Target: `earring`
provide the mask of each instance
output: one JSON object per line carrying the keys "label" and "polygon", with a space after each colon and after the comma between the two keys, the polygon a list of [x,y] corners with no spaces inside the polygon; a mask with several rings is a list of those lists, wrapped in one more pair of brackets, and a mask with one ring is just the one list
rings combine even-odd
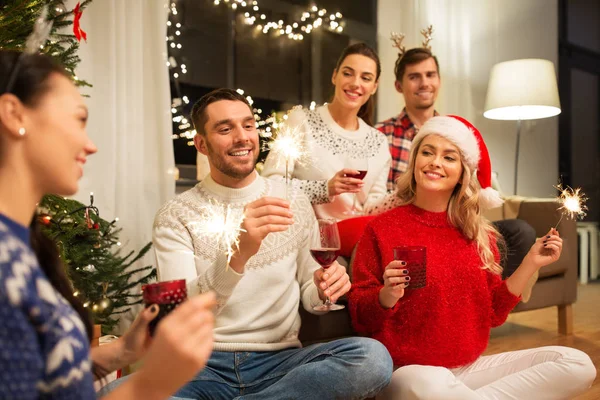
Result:
{"label": "earring", "polygon": [[22,128],[19,128],[18,132],[20,136],[24,136],[26,133],[26,131],[24,127],[20,127]]}

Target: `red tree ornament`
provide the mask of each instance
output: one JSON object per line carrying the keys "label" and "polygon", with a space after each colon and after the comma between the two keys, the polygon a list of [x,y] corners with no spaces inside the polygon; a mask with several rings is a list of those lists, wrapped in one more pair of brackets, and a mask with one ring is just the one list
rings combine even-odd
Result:
{"label": "red tree ornament", "polygon": [[49,226],[51,222],[52,218],[50,215],[46,214],[40,214],[38,217],[39,222],[44,225]]}
{"label": "red tree ornament", "polygon": [[78,2],[73,11],[74,15],[73,26],[73,31],[76,38],[79,42],[80,42],[82,38],[86,41],[87,41],[87,36],[86,32],[81,29],[80,24],[80,19],[82,15],[83,11],[81,10],[80,9],[80,3]]}

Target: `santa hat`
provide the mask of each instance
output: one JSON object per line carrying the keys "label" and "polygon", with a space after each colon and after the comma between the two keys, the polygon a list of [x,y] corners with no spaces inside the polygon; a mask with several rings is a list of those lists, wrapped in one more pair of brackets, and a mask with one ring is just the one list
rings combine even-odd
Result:
{"label": "santa hat", "polygon": [[477,177],[481,187],[479,202],[482,208],[487,209],[500,206],[503,202],[498,192],[491,187],[491,181],[492,175],[491,162],[487,148],[479,131],[468,121],[461,117],[453,115],[446,116],[436,116],[428,120],[421,128],[416,136],[414,137],[413,142],[420,142],[426,136],[432,134],[436,134],[448,140],[458,147],[461,151],[465,162],[472,171],[477,170]]}

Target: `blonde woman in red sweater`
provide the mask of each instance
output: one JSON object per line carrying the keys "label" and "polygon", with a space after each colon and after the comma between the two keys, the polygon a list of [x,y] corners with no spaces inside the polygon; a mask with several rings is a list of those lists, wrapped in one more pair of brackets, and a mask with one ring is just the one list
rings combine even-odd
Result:
{"label": "blonde woman in red sweater", "polygon": [[[382,341],[391,355],[396,369],[390,384],[378,397],[384,399],[569,399],[589,388],[597,374],[594,365],[585,353],[572,348],[553,346],[482,356],[489,340],[490,329],[502,324],[519,301],[522,290],[534,272],[558,259],[562,249],[562,240],[555,228],[536,241],[518,269],[506,280],[502,281],[497,243],[500,235],[480,213],[481,208],[497,205],[501,200],[491,186],[491,169],[489,155],[479,132],[466,120],[453,116],[439,116],[430,119],[414,138],[407,172],[397,182],[397,207],[379,216],[368,225],[358,247],[353,267],[353,288],[350,295],[350,310],[355,331]],[[411,277],[404,260],[394,260],[394,246],[426,246],[427,283],[424,288],[410,289]]]}

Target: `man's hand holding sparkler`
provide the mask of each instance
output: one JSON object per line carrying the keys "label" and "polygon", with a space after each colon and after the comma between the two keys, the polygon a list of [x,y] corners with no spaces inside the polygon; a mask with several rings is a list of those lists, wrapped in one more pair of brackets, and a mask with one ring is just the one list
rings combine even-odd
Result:
{"label": "man's hand holding sparkler", "polygon": [[245,217],[242,223],[242,230],[239,237],[239,244],[236,250],[234,250],[229,266],[239,273],[243,273],[247,261],[259,251],[262,242],[269,233],[280,232],[287,230],[289,226],[293,224],[293,216],[289,202],[281,198],[269,197],[263,197],[247,205],[244,212]]}
{"label": "man's hand holding sparkler", "polygon": [[364,182],[360,179],[351,177],[359,174],[359,171],[351,169],[344,168],[336,173],[327,183],[329,196],[332,197],[344,193],[358,193],[364,184]]}

